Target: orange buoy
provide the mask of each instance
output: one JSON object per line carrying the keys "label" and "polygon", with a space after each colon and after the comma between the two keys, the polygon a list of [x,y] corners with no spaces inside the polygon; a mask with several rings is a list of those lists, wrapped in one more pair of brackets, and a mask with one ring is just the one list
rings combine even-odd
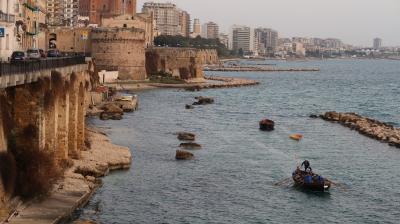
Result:
{"label": "orange buoy", "polygon": [[303,135],[299,134],[292,134],[294,135],[290,135],[289,137],[294,140],[299,141],[303,138]]}

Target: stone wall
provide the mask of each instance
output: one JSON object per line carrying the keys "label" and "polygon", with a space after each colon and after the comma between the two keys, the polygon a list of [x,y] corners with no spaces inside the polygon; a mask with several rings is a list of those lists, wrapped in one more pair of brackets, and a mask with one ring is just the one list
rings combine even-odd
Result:
{"label": "stone wall", "polygon": [[98,70],[119,71],[119,78],[123,80],[145,80],[147,77],[145,66],[145,31],[141,29],[131,28],[100,28],[92,30],[92,56],[96,63],[96,65]]}
{"label": "stone wall", "polygon": [[[49,155],[54,155],[54,163],[59,164],[72,158],[78,158],[80,155],[80,151],[84,149],[85,132],[85,113],[86,105],[85,101],[87,92],[91,87],[90,76],[94,74],[92,65],[88,70],[78,70],[69,72],[65,72],[71,69],[63,69],[64,73],[56,71],[52,71],[46,76],[42,76],[35,82],[10,87],[1,90],[0,97],[0,152],[12,153],[15,158],[24,150],[35,150],[51,152]],[[4,194],[3,185],[0,180],[0,199],[8,198]],[[8,148],[6,142],[12,142]],[[0,173],[0,177],[4,174]]]}
{"label": "stone wall", "polygon": [[174,48],[156,47],[146,49],[146,70],[149,75],[155,75],[161,72],[170,73],[175,77],[179,77],[183,79],[200,78],[204,77],[203,69],[203,65],[208,64],[215,64],[219,63],[218,56],[216,50],[207,50],[188,48]]}
{"label": "stone wall", "polygon": [[56,37],[55,45],[56,43],[56,48],[62,52],[67,53],[71,53],[75,52],[82,53],[87,52],[91,52],[91,28],[62,28],[60,27],[53,30],[47,34],[46,41],[46,46],[45,50],[49,48],[49,42],[51,38]]}

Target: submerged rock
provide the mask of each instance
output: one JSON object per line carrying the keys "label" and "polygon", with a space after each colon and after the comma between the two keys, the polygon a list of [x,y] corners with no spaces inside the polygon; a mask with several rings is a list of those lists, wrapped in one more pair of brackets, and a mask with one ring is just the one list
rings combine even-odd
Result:
{"label": "submerged rock", "polygon": [[260,130],[265,131],[272,131],[274,130],[275,122],[271,120],[268,119],[264,119],[259,122]]}
{"label": "submerged rock", "polygon": [[177,133],[177,138],[182,141],[194,141],[195,139],[195,134],[187,132],[181,132]]}
{"label": "submerged rock", "polygon": [[194,106],[190,105],[186,104],[188,105],[185,105],[185,108],[188,109],[194,109]]}
{"label": "submerged rock", "polygon": [[202,147],[200,144],[196,143],[182,143],[181,142],[180,147],[188,149],[201,149]]}
{"label": "submerged rock", "polygon": [[210,97],[205,97],[199,96],[201,97],[196,97],[194,98],[198,101],[194,103],[192,104],[194,105],[203,105],[212,104],[214,103],[214,99]]}
{"label": "submerged rock", "polygon": [[178,150],[177,149],[175,158],[178,160],[190,160],[195,156],[191,153],[183,150]]}

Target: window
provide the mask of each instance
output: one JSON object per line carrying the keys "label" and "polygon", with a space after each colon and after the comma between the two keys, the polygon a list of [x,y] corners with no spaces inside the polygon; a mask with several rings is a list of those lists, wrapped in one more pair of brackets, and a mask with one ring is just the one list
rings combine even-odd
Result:
{"label": "window", "polygon": [[6,34],[6,50],[9,50],[9,34]]}

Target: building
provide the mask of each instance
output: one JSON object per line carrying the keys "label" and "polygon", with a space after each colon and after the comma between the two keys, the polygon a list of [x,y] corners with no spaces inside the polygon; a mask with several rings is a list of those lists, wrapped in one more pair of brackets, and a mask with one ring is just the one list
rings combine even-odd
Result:
{"label": "building", "polygon": [[297,42],[293,42],[292,45],[292,51],[296,56],[301,57],[305,57],[306,55],[306,49],[304,47],[303,43]]}
{"label": "building", "polygon": [[224,44],[226,48],[231,49],[229,35],[227,34],[220,33],[219,36],[219,41],[223,44]]}
{"label": "building", "polygon": [[203,37],[209,39],[217,39],[219,36],[219,28],[218,24],[217,24],[213,22],[209,22],[205,24],[204,23],[203,32],[204,32]]}
{"label": "building", "polygon": [[200,35],[201,35],[201,27],[200,20],[198,19],[194,19],[193,26],[193,31],[191,35],[194,38]]}
{"label": "building", "polygon": [[232,30],[232,49],[238,51],[242,50],[244,54],[249,54],[251,51],[251,28],[246,26],[234,26]]}
{"label": "building", "polygon": [[101,23],[102,27],[106,27],[110,28],[114,27],[123,28],[136,28],[141,29],[145,31],[145,46],[148,47],[153,45],[154,38],[156,34],[154,25],[153,20],[153,16],[148,14],[140,13],[138,13],[133,16],[129,14],[126,14],[109,18],[103,18]]}
{"label": "building", "polygon": [[47,30],[46,17],[47,12],[46,9],[46,0],[28,0],[24,1],[19,1],[15,4],[16,20],[16,27],[15,29],[18,47],[21,50],[26,50],[30,48],[35,48],[46,49],[46,34]]}
{"label": "building", "polygon": [[155,26],[157,31],[160,35],[181,35],[180,16],[180,11],[182,10],[177,9],[176,5],[171,3],[162,3],[148,2],[143,5],[142,12],[149,14],[153,14],[155,22]]}
{"label": "building", "polygon": [[191,26],[190,14],[188,12],[181,10],[179,13],[179,23],[181,30],[181,35],[185,37],[189,37],[190,35],[190,24]]}
{"label": "building", "polygon": [[18,48],[16,41],[15,23],[16,21],[16,10],[15,8],[16,4],[16,0],[7,0],[5,1],[1,0],[0,3],[0,61],[7,61],[11,55],[14,50]]}
{"label": "building", "polygon": [[273,55],[277,50],[278,46],[278,32],[272,29],[266,28],[258,28],[254,30],[254,46],[255,52],[256,52],[260,55],[269,56]]}
{"label": "building", "polygon": [[48,25],[53,27],[58,26],[66,26],[73,27],[77,24],[79,12],[79,0],[47,0],[47,7],[46,7],[48,14]]}
{"label": "building", "polygon": [[92,51],[92,58],[95,60],[98,70],[115,71],[119,73],[118,77],[123,80],[145,80],[147,77],[145,66],[145,30],[134,28],[96,28],[91,31]]}
{"label": "building", "polygon": [[136,14],[136,10],[137,0],[79,0],[79,15],[83,17],[89,17],[89,24],[96,24],[101,25],[102,18],[109,18],[125,14],[134,15]]}
{"label": "building", "polygon": [[373,47],[376,51],[377,50],[381,49],[382,45],[382,39],[380,38],[375,38],[373,41]]}

